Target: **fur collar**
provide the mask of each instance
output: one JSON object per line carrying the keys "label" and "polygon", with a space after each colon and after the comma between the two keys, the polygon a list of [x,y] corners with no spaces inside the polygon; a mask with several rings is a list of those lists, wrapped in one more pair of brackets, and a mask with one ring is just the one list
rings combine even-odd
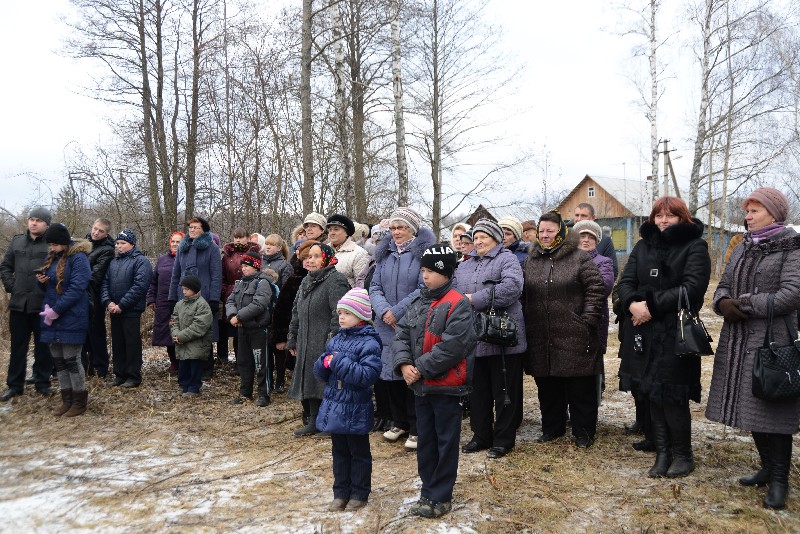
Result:
{"label": "fur collar", "polygon": [[67,256],[72,256],[78,253],[83,253],[88,256],[92,251],[92,243],[85,239],[74,239],[68,251]]}
{"label": "fur collar", "polygon": [[770,239],[763,240],[756,244],[752,242],[746,234],[744,240],[746,252],[761,254],[766,254],[800,249],[800,235],[793,228],[786,228],[782,233]]}
{"label": "fur collar", "polygon": [[191,246],[194,246],[196,250],[204,250],[210,247],[213,243],[213,239],[210,232],[205,232],[192,241],[187,233],[182,239],[179,246],[179,252],[186,253]]}
{"label": "fur collar", "polygon": [[224,254],[230,256],[238,252],[239,253],[253,255],[256,257],[260,257],[260,246],[256,243],[249,243],[241,244],[239,247],[235,246],[240,244],[232,242],[223,245],[223,250]]}
{"label": "fur collar", "polygon": [[645,240],[655,245],[662,243],[666,245],[674,245],[686,243],[694,239],[702,237],[704,228],[703,223],[694,217],[691,224],[685,223],[679,223],[669,227],[662,232],[658,228],[655,224],[648,221],[642,224],[640,231],[640,236]]}
{"label": "fur collar", "polygon": [[[409,252],[414,255],[417,259],[421,259],[425,249],[436,243],[435,237],[432,231],[426,227],[420,227],[415,240],[411,245]],[[396,245],[391,237],[387,237],[377,244],[374,253],[374,257],[377,264],[394,252],[396,252]]]}

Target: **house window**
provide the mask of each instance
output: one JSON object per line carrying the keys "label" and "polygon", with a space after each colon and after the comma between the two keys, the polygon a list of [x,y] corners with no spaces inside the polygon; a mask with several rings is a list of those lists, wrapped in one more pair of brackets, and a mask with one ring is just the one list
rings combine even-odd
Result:
{"label": "house window", "polygon": [[589,186],[588,189],[588,197],[591,198],[595,197],[595,190],[594,186]]}

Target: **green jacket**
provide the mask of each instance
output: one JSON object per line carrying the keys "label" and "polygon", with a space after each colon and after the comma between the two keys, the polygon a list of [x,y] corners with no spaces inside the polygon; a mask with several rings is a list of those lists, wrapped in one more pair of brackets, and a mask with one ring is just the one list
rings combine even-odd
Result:
{"label": "green jacket", "polygon": [[213,315],[210,307],[205,299],[199,293],[191,297],[185,297],[177,303],[171,318],[171,336],[179,339],[175,345],[177,359],[181,360],[198,359],[207,359],[212,347],[212,325]]}

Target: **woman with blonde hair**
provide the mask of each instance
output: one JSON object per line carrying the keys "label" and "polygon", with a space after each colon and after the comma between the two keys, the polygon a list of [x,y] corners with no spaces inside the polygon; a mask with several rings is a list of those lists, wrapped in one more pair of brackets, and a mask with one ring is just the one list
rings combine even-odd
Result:
{"label": "woman with blonde hair", "polygon": [[268,235],[264,240],[263,249],[262,270],[271,269],[275,271],[278,275],[278,280],[274,280],[279,289],[292,275],[294,270],[289,261],[289,249],[285,240],[280,235],[272,233]]}

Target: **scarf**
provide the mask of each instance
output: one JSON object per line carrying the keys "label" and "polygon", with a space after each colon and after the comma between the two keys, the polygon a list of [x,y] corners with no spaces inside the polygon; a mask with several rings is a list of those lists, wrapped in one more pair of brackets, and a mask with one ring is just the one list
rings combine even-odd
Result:
{"label": "scarf", "polygon": [[406,241],[400,244],[396,244],[397,251],[400,255],[401,254],[407,251],[411,246],[411,245],[416,238],[416,236],[412,237]]}
{"label": "scarf", "polygon": [[320,248],[322,252],[322,265],[321,269],[332,265],[336,265],[338,261],[335,255],[336,252],[330,245],[323,243],[312,245]]}
{"label": "scarf", "polygon": [[563,219],[558,212],[554,211],[552,212],[557,214],[559,218],[559,230],[552,242],[549,246],[545,246],[539,239],[537,231],[537,240],[543,252],[547,253],[551,252],[557,248],[563,243],[567,236],[569,231]]}
{"label": "scarf", "polygon": [[781,222],[776,222],[762,228],[755,230],[749,232],[752,240],[754,243],[758,243],[762,240],[771,238],[783,231],[785,228],[785,223]]}

